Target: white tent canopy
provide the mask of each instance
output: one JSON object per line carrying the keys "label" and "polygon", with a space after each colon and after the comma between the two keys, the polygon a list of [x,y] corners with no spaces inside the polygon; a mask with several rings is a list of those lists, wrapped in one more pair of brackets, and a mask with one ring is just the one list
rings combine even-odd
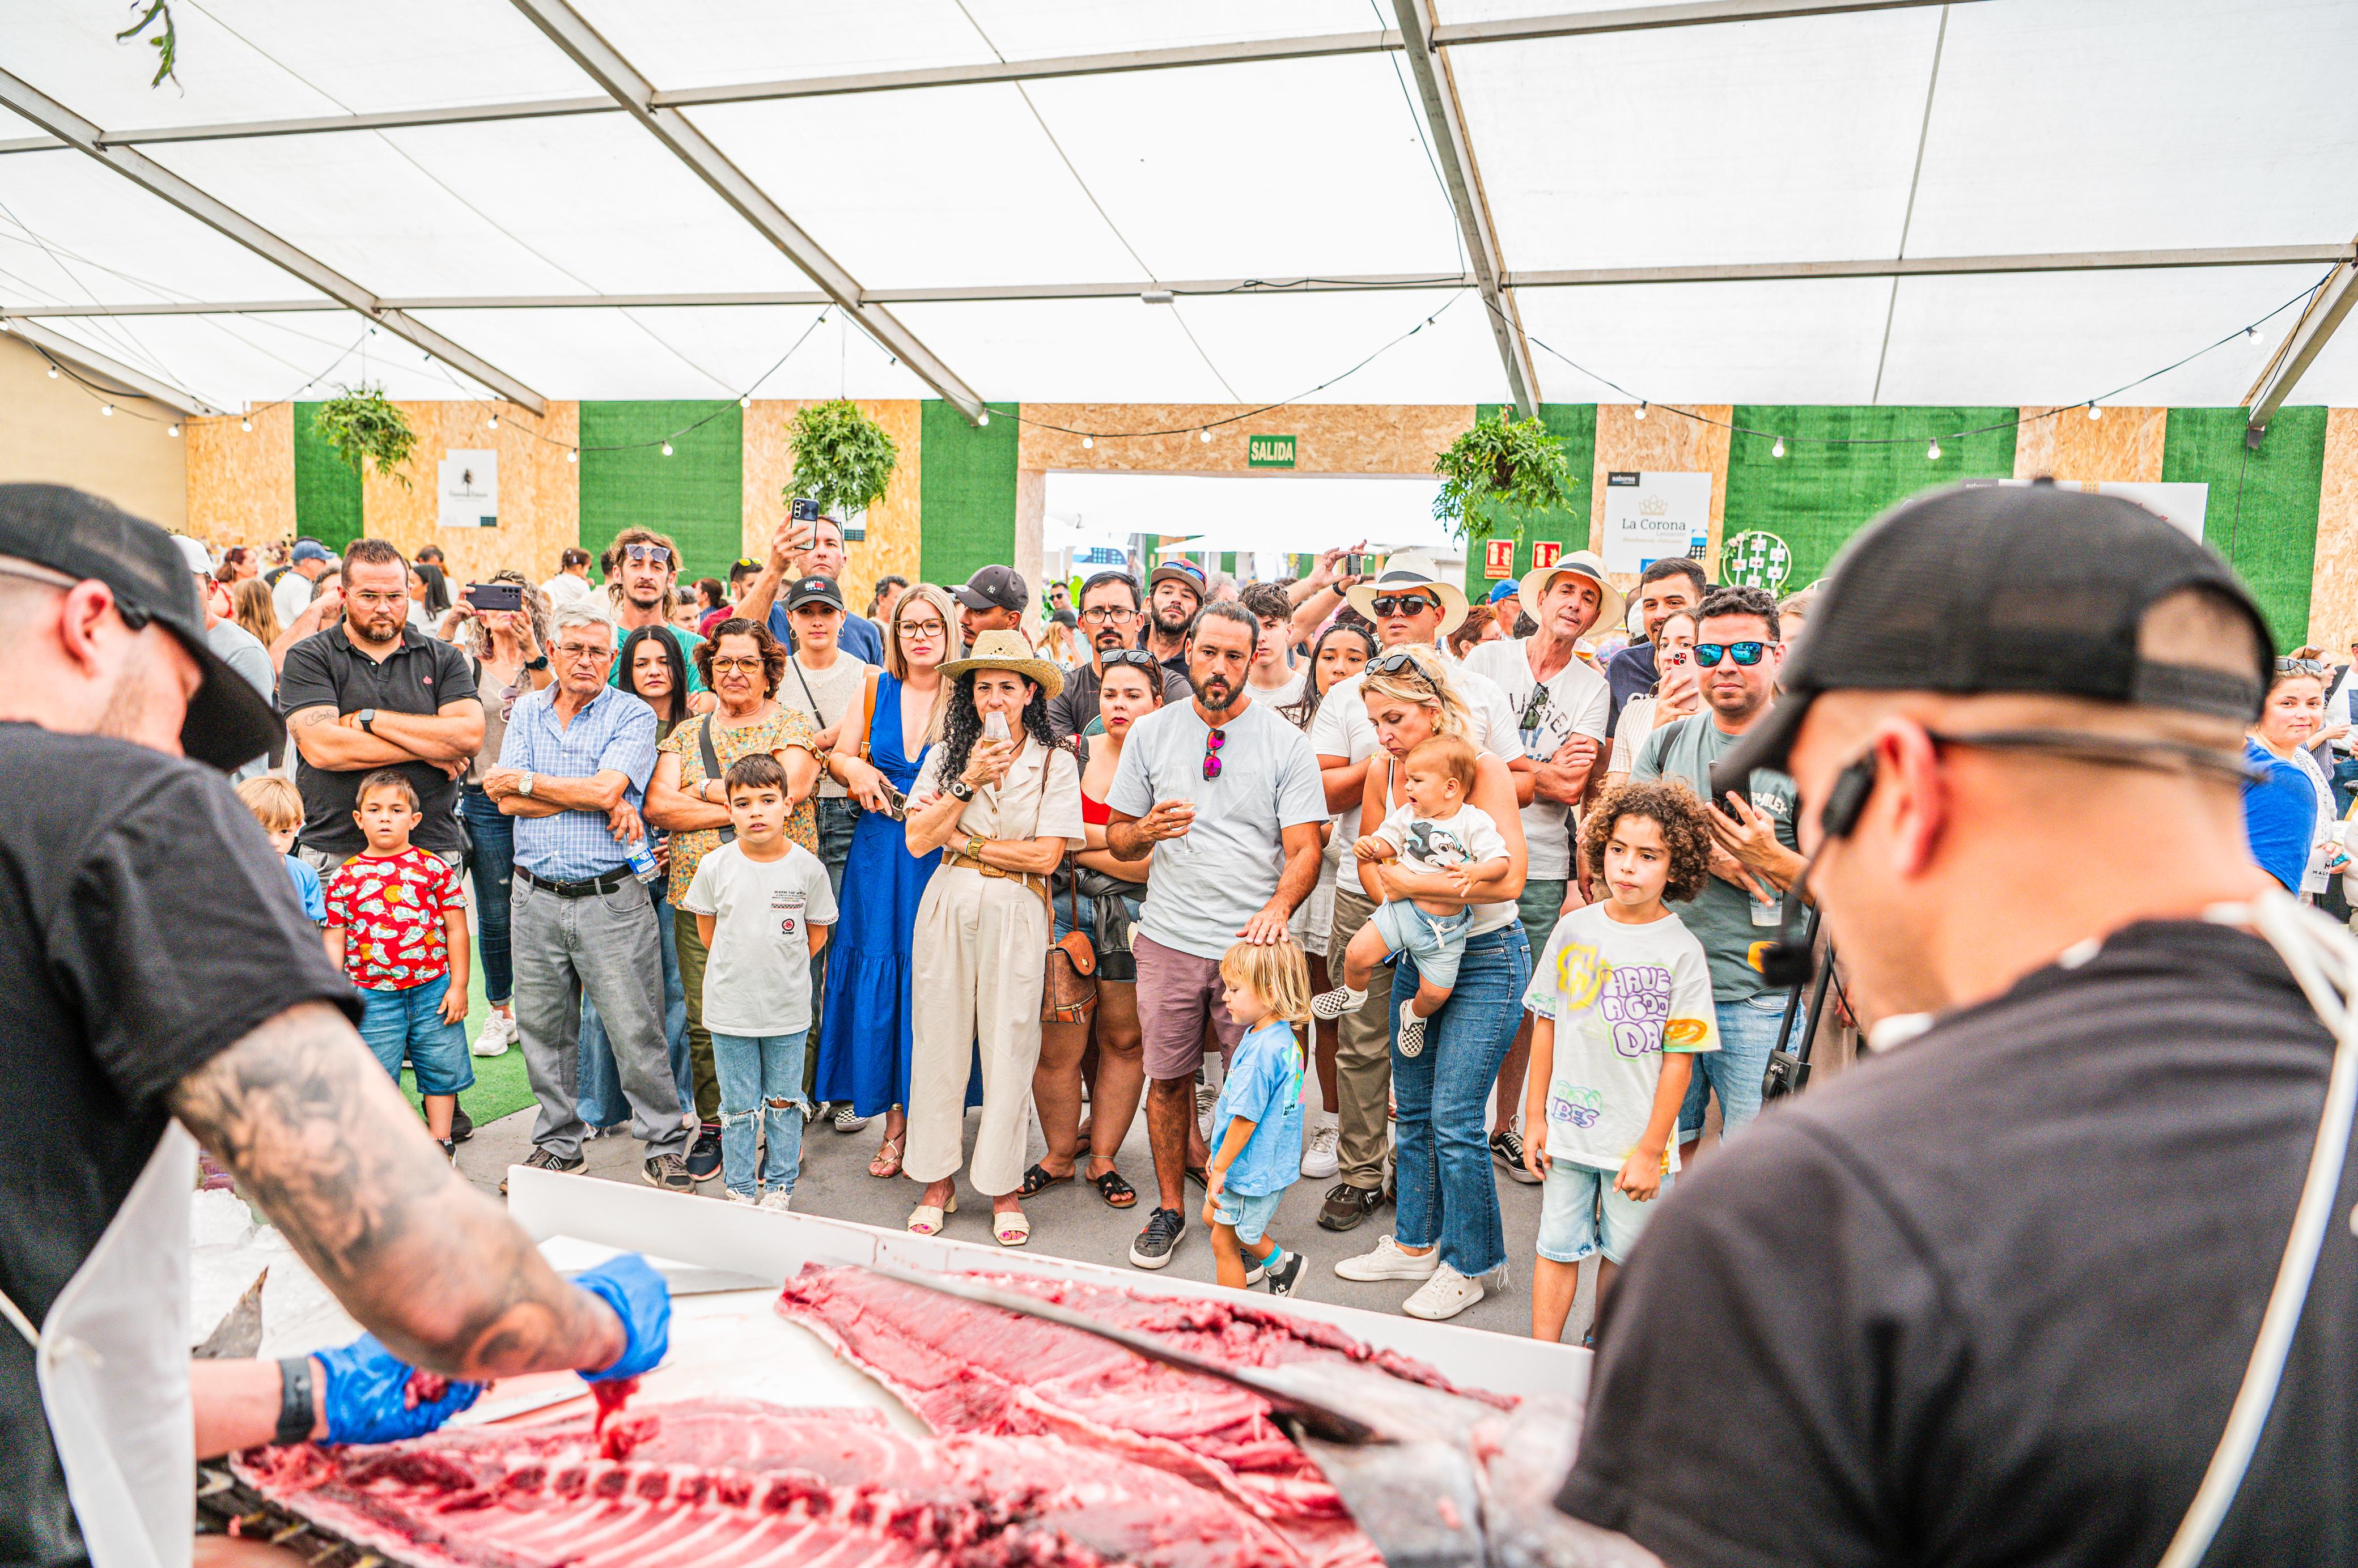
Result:
{"label": "white tent canopy", "polygon": [[[485,396],[487,384],[552,398],[976,395],[990,400],[1211,403],[1511,401],[1492,304],[1519,319],[1541,401],[2062,404],[2106,395],[2291,303],[2255,332],[2122,395],[2149,404],[2237,403],[2358,226],[2358,8],[2342,0],[1825,0],[1820,5],[1716,0],[1609,8],[1582,0],[885,0],[746,5],[712,0],[415,0],[397,7],[319,6],[309,0],[174,0],[178,80],[150,88],[154,50],[112,39],[125,14],[92,0],[9,0],[1,59],[0,189],[0,308],[222,407],[372,380],[399,397]],[[2343,336],[2306,372],[2297,401],[2358,404],[2358,350]],[[1477,181],[1486,236],[1463,225],[1446,180],[1459,154]],[[1444,69],[1456,118],[1429,114],[1418,75],[1428,59]],[[1402,48],[1403,16],[1441,44],[1430,56]],[[106,161],[62,140],[92,127]],[[373,337],[352,302],[388,308]],[[1748,9],[1833,12],[1730,21]]]}

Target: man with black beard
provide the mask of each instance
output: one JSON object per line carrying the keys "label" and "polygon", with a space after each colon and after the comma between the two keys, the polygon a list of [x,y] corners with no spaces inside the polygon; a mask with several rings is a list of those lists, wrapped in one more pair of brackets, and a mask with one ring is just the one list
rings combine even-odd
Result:
{"label": "man with black beard", "polygon": [[[1092,653],[1090,662],[1068,674],[1062,692],[1048,703],[1047,715],[1051,731],[1060,741],[1087,730],[1098,716],[1098,698],[1106,654],[1137,648],[1142,614],[1136,579],[1119,569],[1096,573],[1083,584],[1077,620]],[[1184,702],[1192,694],[1185,675],[1163,671],[1165,703]]]}
{"label": "man with black beard", "polygon": [[1192,563],[1178,559],[1155,568],[1149,579],[1149,637],[1146,645],[1169,670],[1183,677],[1190,677],[1187,641],[1189,628],[1208,597],[1203,572]]}
{"label": "man with black beard", "polygon": [[1193,701],[1165,706],[1131,727],[1109,796],[1109,847],[1121,860],[1152,860],[1149,890],[1132,938],[1158,1202],[1130,1252],[1132,1264],[1151,1270],[1166,1266],[1185,1228],[1183,1180],[1202,1177],[1207,1157],[1195,1119],[1194,1076],[1202,1058],[1207,1018],[1227,1057],[1243,1034],[1222,1000],[1221,957],[1238,940],[1258,945],[1287,942],[1289,918],[1316,881],[1326,803],[1317,762],[1304,735],[1272,708],[1251,701],[1245,682],[1261,629],[1252,613],[1232,600],[1204,605],[1185,640]]}

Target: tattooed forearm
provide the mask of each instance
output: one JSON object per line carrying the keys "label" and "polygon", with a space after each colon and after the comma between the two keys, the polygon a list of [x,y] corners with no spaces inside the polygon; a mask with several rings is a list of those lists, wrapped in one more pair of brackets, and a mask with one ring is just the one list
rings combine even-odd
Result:
{"label": "tattooed forearm", "polygon": [[172,1112],[233,1172],[346,1308],[404,1358],[448,1374],[480,1379],[534,1371],[608,1366],[624,1348],[622,1326],[608,1307],[557,1278],[520,1229],[445,1163],[402,1098],[341,1013],[325,1003],[306,1003],[277,1015],[176,1086]]}

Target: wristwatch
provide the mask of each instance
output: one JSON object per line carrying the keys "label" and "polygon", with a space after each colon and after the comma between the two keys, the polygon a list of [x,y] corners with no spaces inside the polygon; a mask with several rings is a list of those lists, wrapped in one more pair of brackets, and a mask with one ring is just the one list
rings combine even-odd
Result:
{"label": "wristwatch", "polygon": [[377,716],[377,710],[372,708],[360,710],[356,715],[359,726],[364,732],[373,735],[373,725]]}
{"label": "wristwatch", "polygon": [[529,798],[533,794],[535,776],[532,772],[526,771],[522,773],[517,790],[518,795]]}
{"label": "wristwatch", "polygon": [[551,664],[547,655],[545,652],[538,656],[523,664],[522,668],[528,671],[536,671],[547,669]]}
{"label": "wristwatch", "polygon": [[985,837],[979,835],[970,835],[966,841],[962,852],[965,858],[970,860],[979,860],[982,849],[989,841]]}
{"label": "wristwatch", "polygon": [[972,800],[975,794],[974,788],[961,778],[953,778],[946,786],[946,791],[951,796],[963,802]]}

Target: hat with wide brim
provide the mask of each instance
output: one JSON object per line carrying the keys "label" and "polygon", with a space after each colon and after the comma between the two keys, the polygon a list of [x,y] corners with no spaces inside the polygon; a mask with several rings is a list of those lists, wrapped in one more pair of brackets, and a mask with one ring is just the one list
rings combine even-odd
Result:
{"label": "hat with wide brim", "polygon": [[945,678],[955,679],[972,670],[991,669],[1012,671],[1039,686],[1049,699],[1060,695],[1064,683],[1063,672],[1054,662],[1038,656],[1028,639],[1021,632],[1002,629],[984,632],[965,658],[944,664],[940,673]]}
{"label": "hat with wide brim", "polygon": [[1351,608],[1372,622],[1377,618],[1371,606],[1374,598],[1417,590],[1432,590],[1442,601],[1444,612],[1438,633],[1444,636],[1461,624],[1468,612],[1467,598],[1460,586],[1415,568],[1395,567],[1371,581],[1364,581],[1352,587],[1345,596]]}
{"label": "hat with wide brim", "polygon": [[1538,620],[1541,604],[1550,584],[1557,576],[1570,574],[1593,580],[1601,591],[1599,612],[1582,635],[1591,637],[1605,630],[1621,627],[1626,611],[1626,596],[1609,581],[1605,563],[1595,553],[1585,550],[1562,556],[1552,565],[1531,570],[1521,579],[1518,596],[1524,612]]}

